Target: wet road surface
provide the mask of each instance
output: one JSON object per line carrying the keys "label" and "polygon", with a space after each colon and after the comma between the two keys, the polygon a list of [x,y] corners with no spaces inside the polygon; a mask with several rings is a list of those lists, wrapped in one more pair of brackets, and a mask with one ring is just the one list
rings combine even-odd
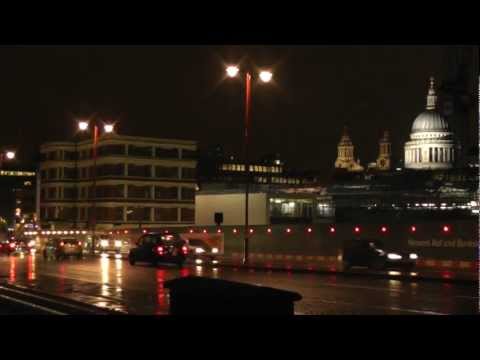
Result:
{"label": "wet road surface", "polygon": [[295,314],[316,315],[352,314],[356,315],[391,314],[411,315],[472,314],[478,314],[478,285],[420,281],[416,282],[396,280],[355,277],[345,277],[341,275],[300,274],[294,273],[245,270],[232,268],[213,268],[198,266],[190,266],[180,269],[173,265],[161,265],[156,268],[148,264],[132,266],[122,259],[97,258],[89,259],[45,260],[41,257],[28,255],[23,257],[0,256],[0,281],[31,287],[49,293],[81,301],[98,306],[125,311],[131,314],[168,314],[169,304],[169,293],[163,286],[165,281],[178,277],[193,275],[217,278],[296,291],[302,295],[303,299],[295,304]]}

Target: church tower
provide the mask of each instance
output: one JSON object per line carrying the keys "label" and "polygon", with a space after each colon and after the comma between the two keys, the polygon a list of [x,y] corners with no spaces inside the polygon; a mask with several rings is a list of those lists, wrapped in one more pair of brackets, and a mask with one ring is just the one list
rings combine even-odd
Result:
{"label": "church tower", "polygon": [[376,168],[379,170],[386,170],[384,171],[390,170],[391,166],[391,142],[389,136],[389,132],[386,130],[383,135],[379,142],[379,155],[376,161]]}
{"label": "church tower", "polygon": [[362,171],[363,169],[359,162],[354,160],[354,147],[352,142],[349,136],[347,131],[347,127],[344,127],[344,131],[337,148],[338,148],[337,158],[335,162],[335,168],[343,169],[347,169],[349,171]]}

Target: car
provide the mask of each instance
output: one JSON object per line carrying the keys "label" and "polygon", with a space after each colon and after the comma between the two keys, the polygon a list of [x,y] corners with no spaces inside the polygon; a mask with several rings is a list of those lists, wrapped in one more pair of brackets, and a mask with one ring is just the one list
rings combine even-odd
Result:
{"label": "car", "polygon": [[3,241],[5,242],[0,242],[0,253],[4,254],[9,255],[15,251],[16,247],[17,246],[15,242],[9,241]]}
{"label": "car", "polygon": [[209,244],[201,239],[188,239],[187,244],[189,252],[188,251],[189,256],[187,257],[197,264],[210,263],[214,264],[218,263],[217,254],[218,256],[219,251],[218,247],[214,247]]}
{"label": "car", "polygon": [[181,267],[183,266],[188,254],[188,247],[186,241],[180,238],[181,237],[177,234],[146,233],[137,240],[135,244],[136,246],[130,249],[128,256],[129,264],[134,265],[138,262],[149,262],[155,266],[161,263],[174,263]]}
{"label": "car", "polygon": [[374,270],[382,270],[392,268],[400,268],[410,271],[415,267],[418,255],[414,253],[407,253],[399,251],[387,251],[384,245],[381,241],[373,239],[356,239],[351,241],[347,241],[344,245],[343,252],[343,266],[344,270],[347,270],[354,266],[360,266],[367,267]]}
{"label": "car", "polygon": [[82,242],[75,238],[55,238],[47,240],[47,241],[43,249],[43,257],[46,259],[53,257],[58,260],[71,256],[73,256],[79,259],[83,258],[83,251]]}

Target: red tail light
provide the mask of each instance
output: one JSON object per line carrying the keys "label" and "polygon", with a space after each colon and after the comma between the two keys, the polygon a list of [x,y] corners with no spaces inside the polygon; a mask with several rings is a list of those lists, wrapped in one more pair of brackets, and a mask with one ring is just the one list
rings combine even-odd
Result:
{"label": "red tail light", "polygon": [[78,245],[81,246],[82,244],[81,240],[80,242],[79,240]]}
{"label": "red tail light", "polygon": [[15,248],[15,244],[14,243],[10,243],[10,246],[12,249]]}
{"label": "red tail light", "polygon": [[183,247],[182,245],[182,251],[185,256],[188,252],[188,247],[184,245]]}
{"label": "red tail light", "polygon": [[163,246],[159,246],[158,245],[157,250],[158,255],[162,255],[164,254],[164,250]]}

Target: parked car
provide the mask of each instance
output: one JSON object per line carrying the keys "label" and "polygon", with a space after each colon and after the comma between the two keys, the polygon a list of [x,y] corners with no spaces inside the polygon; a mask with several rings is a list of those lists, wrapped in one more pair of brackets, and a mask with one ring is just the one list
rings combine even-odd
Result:
{"label": "parked car", "polygon": [[188,258],[194,262],[198,264],[207,263],[211,263],[215,264],[218,263],[218,258],[217,258],[219,251],[218,247],[213,247],[203,240],[201,239],[190,239],[187,241],[188,251]]}
{"label": "parked car", "polygon": [[0,253],[3,254],[9,255],[14,252],[16,247],[16,243],[11,241],[5,241],[0,243]]}
{"label": "parked car", "polygon": [[43,250],[43,256],[45,259],[53,257],[58,260],[71,256],[81,259],[83,255],[83,251],[82,242],[74,238],[55,238],[47,240],[47,241]]}
{"label": "parked car", "polygon": [[412,270],[415,266],[418,255],[414,253],[407,253],[399,251],[390,251],[386,250],[384,245],[381,241],[372,239],[357,239],[348,241],[344,244],[343,253],[343,266],[345,271],[354,266],[361,266],[376,270],[381,270],[391,268],[399,268],[407,270]]}
{"label": "parked car", "polygon": [[184,263],[188,254],[188,247],[186,241],[180,238],[178,234],[147,233],[141,236],[137,241],[135,247],[131,248],[128,255],[129,263],[133,265],[138,262],[148,262],[156,266],[159,263],[174,263],[181,267]]}

